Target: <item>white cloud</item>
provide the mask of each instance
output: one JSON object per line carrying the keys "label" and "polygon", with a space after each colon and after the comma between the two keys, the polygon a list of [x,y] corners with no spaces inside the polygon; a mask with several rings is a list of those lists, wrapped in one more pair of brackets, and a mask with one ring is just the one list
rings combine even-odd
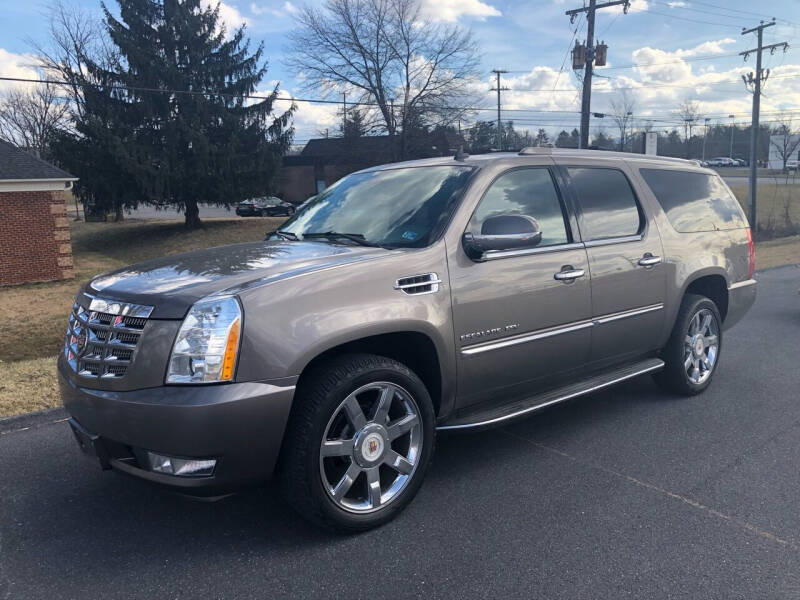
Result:
{"label": "white cloud", "polygon": [[261,5],[256,2],[252,2],[250,5],[250,12],[255,15],[262,15],[267,14],[277,18],[282,18],[295,15],[299,12],[299,8],[291,2],[287,0],[285,1],[280,9],[270,7]]}
{"label": "white cloud", "polygon": [[685,2],[682,0],[676,0],[668,2],[667,1],[667,5],[671,8],[677,8],[684,7],[688,6],[687,2]]}
{"label": "white cloud", "polygon": [[[647,11],[649,7],[647,0],[632,0],[628,9],[628,14]],[[616,5],[606,9],[608,13],[613,14],[618,14],[624,12],[624,5]]]}
{"label": "white cloud", "polygon": [[[37,78],[37,73],[33,66],[35,63],[35,57],[31,55],[15,54],[0,47],[0,74],[6,77],[25,79]],[[0,81],[0,91],[7,90],[16,87],[24,87],[34,84],[27,84],[19,82],[12,82]]]}
{"label": "white cloud", "polygon": [[213,0],[201,0],[201,4],[203,8],[210,7],[215,7],[219,4],[219,16],[221,21],[224,22],[228,35],[243,25],[249,24],[249,20],[240,13],[238,9],[234,6],[225,2]]}
{"label": "white cloud", "polygon": [[493,17],[502,16],[502,13],[495,7],[480,0],[423,0],[422,9],[424,15],[432,20],[454,22],[463,16],[476,18],[483,20],[489,17]]}

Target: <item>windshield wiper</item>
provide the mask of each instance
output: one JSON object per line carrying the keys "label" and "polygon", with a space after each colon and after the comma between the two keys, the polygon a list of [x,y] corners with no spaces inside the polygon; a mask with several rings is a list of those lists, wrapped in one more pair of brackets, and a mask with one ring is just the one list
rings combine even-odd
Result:
{"label": "windshield wiper", "polygon": [[363,246],[374,247],[379,247],[379,244],[366,240],[363,234],[337,232],[331,231],[326,232],[311,232],[303,234],[303,239],[307,239],[322,238],[332,240],[339,238],[349,240]]}
{"label": "windshield wiper", "polygon": [[294,233],[290,231],[282,230],[278,230],[273,232],[284,239],[287,239],[293,241],[299,241],[298,236]]}

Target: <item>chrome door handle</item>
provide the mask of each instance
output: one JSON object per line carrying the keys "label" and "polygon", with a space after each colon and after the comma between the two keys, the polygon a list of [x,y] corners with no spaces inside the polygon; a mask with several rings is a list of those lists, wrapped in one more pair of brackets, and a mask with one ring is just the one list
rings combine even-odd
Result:
{"label": "chrome door handle", "polygon": [[561,271],[554,274],[554,279],[561,281],[572,281],[585,275],[585,271],[582,269],[566,269]]}
{"label": "chrome door handle", "polygon": [[658,264],[662,262],[662,258],[658,256],[654,256],[648,252],[638,261],[638,265],[646,267],[651,267]]}

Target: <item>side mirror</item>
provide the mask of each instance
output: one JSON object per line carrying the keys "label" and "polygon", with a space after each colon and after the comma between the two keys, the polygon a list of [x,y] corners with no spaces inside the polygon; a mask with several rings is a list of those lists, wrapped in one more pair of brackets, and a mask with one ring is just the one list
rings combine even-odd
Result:
{"label": "side mirror", "polygon": [[510,214],[501,214],[486,219],[482,225],[480,234],[475,234],[468,232],[463,235],[462,242],[465,251],[470,258],[477,261],[485,260],[487,252],[512,250],[533,248],[541,242],[542,234],[538,221],[526,215]]}

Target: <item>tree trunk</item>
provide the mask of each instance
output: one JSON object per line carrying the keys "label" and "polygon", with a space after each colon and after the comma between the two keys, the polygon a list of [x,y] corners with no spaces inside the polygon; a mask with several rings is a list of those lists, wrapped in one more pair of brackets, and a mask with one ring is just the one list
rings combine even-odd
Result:
{"label": "tree trunk", "polygon": [[185,202],[185,229],[196,229],[202,227],[202,223],[199,217],[199,208],[196,201],[193,200]]}
{"label": "tree trunk", "polygon": [[120,223],[119,222],[124,222],[124,212],[122,204],[118,204],[115,208],[115,213],[114,222]]}

